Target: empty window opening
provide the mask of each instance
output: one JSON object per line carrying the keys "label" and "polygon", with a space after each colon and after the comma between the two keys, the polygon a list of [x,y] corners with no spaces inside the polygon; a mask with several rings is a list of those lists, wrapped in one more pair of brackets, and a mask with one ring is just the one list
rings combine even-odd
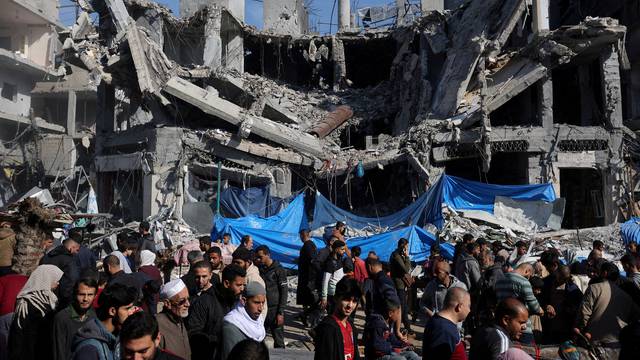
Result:
{"label": "empty window opening", "polygon": [[603,101],[602,96],[603,92],[599,62],[597,58],[591,61],[568,67],[562,67],[554,70],[552,74],[553,80],[553,107],[554,123],[582,126],[599,126],[604,124]]}
{"label": "empty window opening", "polygon": [[569,229],[595,227],[604,225],[604,209],[602,179],[601,173],[594,169],[570,169],[560,169],[560,196],[566,199],[565,215],[564,216],[562,227]]}
{"label": "empty window opening", "polygon": [[17,102],[17,87],[16,85],[5,82],[4,81],[3,86],[1,92],[1,97],[14,102]]}
{"label": "empty window opening", "polygon": [[482,159],[478,157],[448,161],[445,165],[445,174],[460,177],[470,180],[488,183],[504,185],[517,185],[528,184],[528,152],[517,153],[500,152],[493,153],[489,170],[486,174],[482,172]]}

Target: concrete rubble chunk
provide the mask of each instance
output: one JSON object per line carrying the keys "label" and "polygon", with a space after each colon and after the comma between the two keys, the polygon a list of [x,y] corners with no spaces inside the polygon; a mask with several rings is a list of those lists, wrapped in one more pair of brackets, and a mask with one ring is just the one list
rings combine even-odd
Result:
{"label": "concrete rubble chunk", "polygon": [[167,82],[163,90],[168,93],[201,109],[206,113],[213,115],[233,125],[240,126],[248,119],[251,123],[251,132],[261,137],[292,149],[318,157],[322,157],[324,153],[321,142],[310,135],[302,133],[262,117],[255,116],[247,114],[239,106],[218,97],[184,79],[174,77]]}

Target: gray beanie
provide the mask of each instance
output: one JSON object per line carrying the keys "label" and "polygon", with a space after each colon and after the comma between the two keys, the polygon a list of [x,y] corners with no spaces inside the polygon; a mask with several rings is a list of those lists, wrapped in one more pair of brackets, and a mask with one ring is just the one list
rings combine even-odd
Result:
{"label": "gray beanie", "polygon": [[250,298],[248,297],[253,297],[259,295],[266,295],[266,291],[264,286],[261,284],[257,282],[251,282],[246,285],[244,293],[245,297]]}

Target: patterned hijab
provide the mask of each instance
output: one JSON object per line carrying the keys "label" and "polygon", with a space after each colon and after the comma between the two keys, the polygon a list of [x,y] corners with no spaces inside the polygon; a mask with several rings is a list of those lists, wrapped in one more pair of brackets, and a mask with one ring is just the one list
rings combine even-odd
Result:
{"label": "patterned hijab", "polygon": [[40,265],[35,269],[18,295],[16,302],[15,315],[17,318],[17,324],[21,329],[21,320],[26,319],[29,309],[29,304],[36,308],[44,316],[49,311],[56,307],[58,299],[51,289],[53,284],[59,282],[64,273],[57,266],[51,265]]}

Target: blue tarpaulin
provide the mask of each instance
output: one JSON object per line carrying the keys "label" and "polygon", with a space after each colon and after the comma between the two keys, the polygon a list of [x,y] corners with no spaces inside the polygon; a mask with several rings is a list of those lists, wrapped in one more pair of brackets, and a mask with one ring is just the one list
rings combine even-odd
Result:
{"label": "blue tarpaulin", "polygon": [[302,193],[295,197],[293,201],[284,209],[276,215],[270,217],[250,216],[235,219],[227,218],[218,215],[214,216],[214,227],[212,231],[212,239],[219,239],[225,233],[231,233],[230,228],[250,228],[258,230],[267,230],[276,231],[293,234],[298,234],[300,230],[308,228],[307,218],[304,212],[304,194]]}
{"label": "blue tarpaulin", "polygon": [[[382,261],[388,261],[391,254],[397,247],[397,241],[401,238],[409,239],[409,252],[411,260],[419,263],[424,262],[430,256],[432,247],[436,242],[435,236],[419,227],[413,226],[371,236],[350,238],[347,242],[349,247],[360,246],[364,257],[369,251],[375,251]],[[279,261],[284,267],[293,269],[297,268],[296,262],[302,243],[297,233],[291,233],[272,230],[257,229],[249,227],[231,226],[229,230],[236,244],[243,235],[251,235],[254,242],[254,248],[261,245],[267,245],[274,259]],[[454,246],[446,243],[440,245],[440,254],[449,260],[453,259]],[[317,237],[313,239],[319,250],[325,246],[323,241]]]}
{"label": "blue tarpaulin", "polygon": [[283,199],[270,196],[270,192],[269,187],[253,187],[245,189],[234,187],[229,187],[221,192],[220,201],[222,212],[233,217],[242,217],[251,215],[264,217],[268,217],[279,213],[287,204],[287,199]]}
{"label": "blue tarpaulin", "polygon": [[620,228],[620,232],[622,240],[625,245],[631,243],[629,242],[634,242],[640,244],[640,218],[636,217],[632,217],[631,219],[623,223]]}
{"label": "blue tarpaulin", "polygon": [[497,195],[519,200],[533,200],[555,201],[556,197],[552,184],[524,185],[497,185],[481,183],[443,174],[438,181],[424,194],[409,206],[393,214],[377,218],[370,218],[358,216],[337,207],[319,193],[317,195],[313,221],[311,225],[313,229],[340,221],[344,222],[351,228],[360,230],[372,227],[391,228],[403,227],[412,225],[421,226],[431,223],[439,228],[443,227],[443,219],[441,211],[443,203],[455,210],[481,210],[493,213],[494,200]]}

